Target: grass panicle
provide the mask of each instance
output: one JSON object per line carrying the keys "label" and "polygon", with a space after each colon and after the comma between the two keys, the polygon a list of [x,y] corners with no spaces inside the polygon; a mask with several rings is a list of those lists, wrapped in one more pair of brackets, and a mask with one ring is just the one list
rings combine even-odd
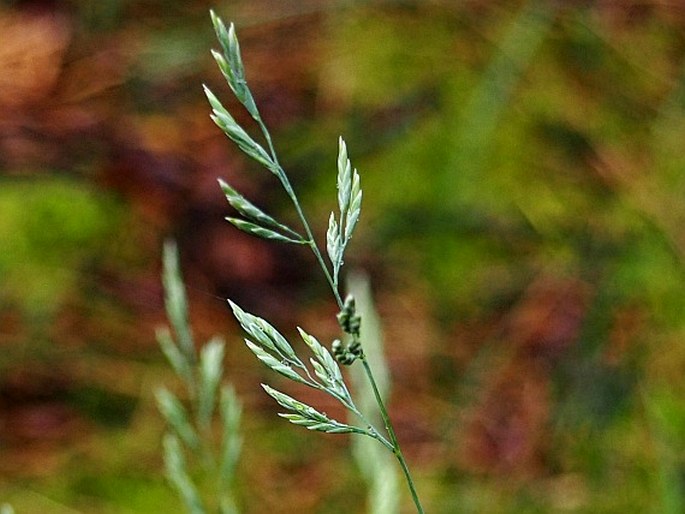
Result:
{"label": "grass panicle", "polygon": [[[424,512],[408,467],[401,450],[372,369],[364,353],[360,328],[363,322],[355,306],[354,297],[350,296],[343,302],[339,282],[340,271],[344,262],[344,255],[360,216],[362,195],[360,175],[350,162],[347,147],[341,136],[338,142],[337,175],[336,179],[338,214],[331,212],[326,235],[326,250],[330,266],[326,262],[287,174],[279,162],[270,133],[260,114],[248,85],[234,25],[227,27],[213,11],[211,17],[222,51],[211,52],[232,92],[256,122],[262,134],[266,147],[255,141],[235,120],[209,88],[203,87],[212,109],[211,119],[245,154],[276,176],[290,199],[302,225],[302,231],[297,231],[279,222],[255,206],[224,181],[218,181],[229,203],[240,216],[226,218],[237,228],[252,235],[273,241],[306,245],[310,248],[330,287],[339,309],[338,320],[342,331],[341,338],[333,342],[330,352],[312,335],[298,327],[301,337],[313,355],[306,365],[283,335],[266,320],[245,311],[234,302],[228,300],[234,315],[244,331],[251,337],[244,341],[258,359],[273,371],[291,380],[325,392],[343,404],[353,416],[350,424],[334,420],[310,406],[265,384],[262,388],[287,412],[279,414],[291,422],[311,430],[329,433],[351,433],[365,435],[381,443],[399,462],[418,513]],[[376,405],[377,421],[373,424],[355,404],[337,363],[349,365],[360,360],[367,385],[367,397],[372,397]],[[372,470],[370,475],[379,476],[380,470]],[[376,428],[381,423],[384,429]]]}

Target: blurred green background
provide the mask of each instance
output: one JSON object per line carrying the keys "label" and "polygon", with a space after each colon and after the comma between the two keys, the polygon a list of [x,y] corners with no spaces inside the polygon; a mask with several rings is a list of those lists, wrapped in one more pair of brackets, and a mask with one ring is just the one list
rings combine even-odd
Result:
{"label": "blurred green background", "polygon": [[200,83],[207,83],[248,127],[250,118],[237,108],[208,51],[214,43],[208,9],[236,22],[250,84],[288,172],[319,235],[324,236],[328,213],[333,207],[337,135],[344,135],[365,189],[362,219],[345,264],[369,272],[383,322],[393,382],[392,415],[429,513],[683,513],[685,507],[685,10],[677,1],[364,1],[38,0],[3,2],[0,15],[0,500],[12,502],[18,513],[152,513],[182,510],[163,478],[160,438],[164,428],[154,403],[153,390],[174,380],[154,340],[154,328],[165,323],[159,274],[162,240],[176,237],[189,290],[192,321],[200,339],[219,332],[228,339],[226,370],[243,400],[245,440],[238,481],[244,513],[364,513],[364,487],[344,436],[319,436],[286,424],[257,385],[269,373],[246,351],[222,297],[230,297],[287,331],[297,324],[324,338],[335,333],[334,308],[322,279],[309,277],[313,262],[307,252],[251,239],[222,221],[229,211],[215,180],[221,176],[271,212],[292,220],[287,200],[272,177],[247,161],[211,123]]}

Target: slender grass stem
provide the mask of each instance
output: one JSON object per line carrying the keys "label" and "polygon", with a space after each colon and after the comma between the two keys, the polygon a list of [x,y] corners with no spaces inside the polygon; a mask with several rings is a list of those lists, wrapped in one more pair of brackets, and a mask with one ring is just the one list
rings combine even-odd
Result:
{"label": "slender grass stem", "polygon": [[[282,180],[285,189],[292,201],[305,230],[309,246],[316,258],[318,263],[322,270],[337,302],[339,308],[342,308],[343,302],[337,287],[329,271],[322,254],[316,243],[313,233],[294,191],[285,173],[282,173]],[[282,172],[282,169],[279,164],[279,170]]]}
{"label": "slender grass stem", "polygon": [[370,367],[366,358],[362,355],[360,358],[362,362],[366,375],[372,387],[384,424],[392,445],[392,450],[401,467],[412,496],[412,498],[419,514],[424,514],[424,510],[421,503],[411,474],[403,455],[390,418]]}
{"label": "slender grass stem", "polygon": [[314,254],[331,288],[339,308],[342,308],[343,302],[337,287],[329,271],[322,254],[316,243],[313,233],[288,177],[284,170],[280,164],[268,129],[259,115],[256,120],[265,139],[272,159],[277,169],[277,175],[294,206],[301,222],[305,230],[308,245]]}

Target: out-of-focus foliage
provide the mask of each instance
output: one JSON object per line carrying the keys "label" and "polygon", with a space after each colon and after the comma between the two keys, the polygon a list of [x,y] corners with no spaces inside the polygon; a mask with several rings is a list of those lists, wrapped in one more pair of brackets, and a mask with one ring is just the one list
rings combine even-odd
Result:
{"label": "out-of-focus foliage", "polygon": [[[181,273],[177,247],[174,242],[165,242],[163,254],[163,282],[165,290],[165,307],[171,328],[158,330],[157,337],[161,349],[175,373],[184,383],[191,405],[185,406],[174,393],[165,387],[158,389],[156,394],[158,406],[167,423],[167,430],[163,440],[165,469],[167,477],[185,510],[192,514],[215,512],[223,514],[236,514],[240,513],[232,488],[241,445],[240,423],[241,405],[232,386],[223,382],[223,359],[225,352],[225,342],[218,336],[204,344],[198,353],[195,349],[188,312],[186,292]],[[199,474],[214,487],[201,487],[194,477]],[[213,424],[220,419],[221,428],[213,434]],[[202,489],[210,489],[206,496],[201,493]]]}
{"label": "out-of-focus foliage", "polygon": [[[153,327],[163,319],[158,261],[164,236],[176,235],[182,251],[200,336],[226,332],[228,373],[239,391],[253,391],[262,369],[229,342],[237,336],[221,301],[199,291],[270,307],[270,319],[287,328],[295,314],[325,327],[335,310],[306,278],[311,262],[298,250],[268,248],[230,229],[216,177],[223,176],[258,204],[280,209],[278,185],[252,171],[210,122],[200,83],[222,92],[208,49],[213,45],[209,6],[236,23],[249,81],[287,168],[310,217],[322,212],[317,234],[325,235],[338,136],[342,134],[364,181],[365,205],[346,260],[369,270],[385,329],[398,435],[418,471],[419,488],[430,512],[547,513],[681,512],[685,503],[682,476],[685,465],[685,156],[685,13],[674,2],[268,2],[134,2],[13,2],[0,9],[0,66],[0,122],[0,342],[4,356],[0,361],[0,495],[21,512],[67,511],[55,502],[89,512],[160,512],[175,504],[162,482],[158,423],[150,393],[164,369],[154,344]],[[270,425],[271,405],[246,393],[246,453],[237,485],[266,484],[245,512],[351,512],[365,500],[348,492],[364,488],[344,448]],[[304,477],[311,486],[304,496],[291,493]]]}
{"label": "out-of-focus foliage", "polygon": [[74,289],[78,266],[83,265],[84,259],[92,258],[93,250],[103,246],[117,221],[118,214],[111,201],[92,190],[88,190],[82,182],[50,178],[37,181],[5,181],[0,192],[0,238],[3,242],[3,250],[0,254],[0,274],[3,278],[4,302],[18,301],[25,312],[38,317],[52,313],[68,291]]}

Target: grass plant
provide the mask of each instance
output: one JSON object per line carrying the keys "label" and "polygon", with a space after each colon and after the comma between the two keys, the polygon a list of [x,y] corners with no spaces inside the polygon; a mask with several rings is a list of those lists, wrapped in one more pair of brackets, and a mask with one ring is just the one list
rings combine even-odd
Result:
{"label": "grass plant", "polygon": [[[157,391],[157,404],[169,427],[163,439],[164,459],[167,477],[190,514],[205,514],[212,511],[221,514],[235,514],[239,512],[233,492],[232,485],[241,444],[239,429],[241,406],[232,387],[222,383],[223,373],[222,365],[225,343],[215,336],[197,351],[189,322],[186,295],[179,268],[178,252],[175,243],[168,242],[164,247],[163,270],[166,310],[175,338],[169,329],[158,330],[157,338],[163,352],[185,387],[184,395],[188,398],[190,407],[186,408],[177,395],[164,386]],[[218,439],[214,430],[216,413],[221,420]],[[208,486],[213,488],[206,492]]]}
{"label": "grass plant", "polygon": [[[358,222],[361,208],[362,192],[359,172],[352,167],[345,142],[341,137],[338,142],[337,175],[337,212],[330,213],[326,238],[327,262],[313,235],[311,227],[288,176],[279,162],[270,133],[260,113],[246,80],[239,44],[233,23],[228,26],[212,11],[211,17],[221,50],[213,50],[212,54],[236,99],[242,104],[257,125],[266,145],[259,144],[233,117],[209,88],[203,87],[212,110],[211,119],[244,153],[275,176],[290,199],[301,224],[297,229],[280,222],[249,201],[225,181],[218,181],[226,198],[238,215],[226,219],[242,231],[261,238],[287,244],[301,245],[309,248],[329,285],[339,309],[337,319],[342,332],[340,338],[332,342],[330,351],[311,334],[298,326],[299,335],[312,354],[308,359],[300,356],[286,338],[266,320],[245,310],[229,299],[234,316],[248,336],[244,342],[258,359],[275,372],[293,381],[326,393],[342,404],[358,422],[344,422],[333,419],[313,407],[266,384],[261,387],[285,410],[280,415],[292,423],[314,431],[363,435],[376,441],[394,455],[400,466],[418,514],[424,513],[413,479],[397,438],[379,386],[362,344],[362,320],[354,296],[349,295],[343,300],[340,283],[340,272],[344,262],[344,255]],[[358,362],[377,406],[383,427],[379,428],[358,406],[349,389],[339,365],[349,366]]]}

